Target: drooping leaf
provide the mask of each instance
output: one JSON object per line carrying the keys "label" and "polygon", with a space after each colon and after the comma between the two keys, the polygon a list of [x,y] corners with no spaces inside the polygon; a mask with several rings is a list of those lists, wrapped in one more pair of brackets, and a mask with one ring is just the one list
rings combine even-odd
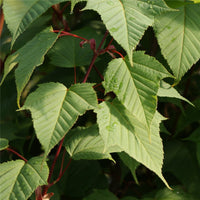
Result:
{"label": "drooping leaf", "polygon": [[105,80],[103,84],[107,92],[113,91],[117,96],[124,106],[141,121],[146,125],[150,127],[153,117],[156,111],[157,103],[157,92],[160,84],[160,80],[166,77],[171,76],[163,66],[157,61],[154,58],[144,54],[144,52],[134,52],[133,57],[133,67],[129,64],[128,60],[119,59],[115,59],[109,63],[109,65],[105,74]]}
{"label": "drooping leaf", "polygon": [[91,9],[96,11],[100,14],[103,21],[110,33],[113,37],[126,51],[132,64],[132,52],[136,47],[143,35],[146,29],[153,24],[154,20],[154,16],[155,16],[171,9],[167,6],[163,0],[158,1],[152,0],[149,1],[135,0],[87,0],[87,4],[85,9]]}
{"label": "drooping leaf", "polygon": [[59,83],[44,83],[46,84],[41,84],[37,90],[29,95],[24,105],[20,110],[29,109],[32,114],[33,122],[36,134],[45,151],[46,156],[52,148],[57,144],[70,129],[74,124],[77,120],[78,116],[82,115],[88,110],[95,108],[97,105],[97,98],[95,93],[92,87],[93,84],[77,84],[72,86],[68,89],[63,85]]}
{"label": "drooping leaf", "polygon": [[15,66],[17,63],[19,64],[15,72],[16,81],[17,89],[17,102],[19,107],[20,107],[19,103],[21,94],[24,88],[30,79],[31,76],[35,68],[43,63],[44,59],[44,56],[47,52],[52,46],[55,42],[57,38],[57,34],[50,32],[49,28],[43,31],[37,35],[30,41],[25,45],[13,54],[6,59],[4,76],[1,83],[1,84],[8,74]]}
{"label": "drooping leaf", "polygon": [[118,199],[114,194],[107,190],[95,190],[94,192],[83,199],[84,200],[95,200],[93,199],[98,200],[107,200],[105,199],[109,200],[107,199],[112,200],[116,200]]}
{"label": "drooping leaf", "polygon": [[9,141],[8,140],[4,138],[0,138],[0,150],[3,150],[7,148],[8,146]]}
{"label": "drooping leaf", "polygon": [[122,152],[118,153],[118,154],[120,158],[123,162],[130,170],[134,179],[137,184],[138,184],[137,175],[136,177],[136,172],[135,172],[137,168],[140,164],[141,163],[139,163],[134,159],[124,152]]}
{"label": "drooping leaf", "polygon": [[82,128],[79,127],[69,132],[67,136],[66,141],[64,145],[66,149],[66,150],[73,159],[77,160],[82,159],[93,160],[104,159],[108,159],[113,160],[110,154],[104,152],[104,142],[99,134],[99,130],[97,125],[93,125],[93,126],[86,128],[82,127]]}
{"label": "drooping leaf", "polygon": [[11,32],[13,36],[12,41],[12,46],[20,34],[24,32],[34,20],[35,20],[45,12],[49,8],[53,5],[62,2],[67,1],[65,0],[47,0],[49,1],[43,0],[19,0],[15,1],[11,0],[7,0],[3,2],[3,7],[5,18],[5,20],[7,24],[9,29]]}
{"label": "drooping leaf", "polygon": [[118,101],[111,102],[113,103],[105,102],[101,103],[98,109],[94,109],[97,114],[97,122],[99,126],[100,133],[105,143],[105,148],[107,152],[119,152],[123,151],[127,153],[131,157],[135,159],[139,162],[143,164],[158,175],[165,184],[169,187],[162,174],[161,170],[163,162],[163,150],[162,141],[159,135],[159,125],[163,117],[160,114],[156,113],[153,119],[151,127],[151,142],[148,136],[148,132],[144,125],[133,115]]}
{"label": "drooping leaf", "polygon": [[177,90],[169,84],[163,81],[161,81],[160,87],[158,91],[158,96],[161,97],[166,97],[175,98],[185,101],[191,105],[194,106],[191,102],[179,94]]}
{"label": "drooping leaf", "polygon": [[[200,22],[199,24],[200,18],[200,4],[192,5],[185,5],[181,7],[175,12],[169,12],[157,17],[154,25],[154,29],[163,55],[167,61],[169,65],[177,79],[177,82],[181,80],[182,76],[192,67],[192,65],[198,61],[200,57]],[[180,2],[185,2],[184,0]]]}
{"label": "drooping leaf", "polygon": [[[79,38],[75,38],[70,36],[66,36],[59,38],[55,45],[53,47],[48,53],[52,65],[69,68],[73,68],[75,66],[80,66],[89,65],[91,61],[93,55],[93,51],[91,49],[89,44],[85,44],[81,49],[80,44],[81,40]],[[87,39],[95,39],[97,45],[99,44],[102,38],[101,34],[97,33],[97,31],[89,27],[84,27],[84,28],[71,32],[74,34],[78,35]]]}
{"label": "drooping leaf", "polygon": [[0,166],[0,175],[1,179],[0,186],[0,200],[27,200],[38,186],[39,186],[47,184],[47,180],[49,171],[46,162],[43,162],[43,158],[37,157],[33,157],[35,158],[32,158],[26,163],[22,160],[11,161],[3,163]]}

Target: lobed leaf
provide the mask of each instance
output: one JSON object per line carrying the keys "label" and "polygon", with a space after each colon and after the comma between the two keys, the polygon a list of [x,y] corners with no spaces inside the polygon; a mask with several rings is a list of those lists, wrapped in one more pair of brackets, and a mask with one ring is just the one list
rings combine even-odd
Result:
{"label": "lobed leaf", "polygon": [[149,127],[150,127],[153,117],[156,111],[157,103],[157,94],[160,84],[160,80],[166,77],[170,77],[171,76],[163,66],[157,61],[154,58],[144,54],[144,52],[133,52],[133,68],[130,64],[126,58],[125,62],[123,59],[115,59],[109,63],[107,70],[105,74],[105,80],[102,85],[106,88],[105,92],[113,91],[117,96],[121,102],[132,114],[136,116],[138,120],[139,120]]}
{"label": "lobed leaf", "polygon": [[[178,11],[174,12],[169,12],[157,17],[155,21],[154,28],[158,42],[161,48],[161,51],[164,56],[177,79],[176,81],[179,82],[184,74],[199,60],[200,56],[200,22],[199,24],[200,18],[200,4],[187,4],[181,7],[180,7]],[[186,2],[183,0],[179,1],[182,2]]]}
{"label": "lobed leaf", "polygon": [[154,0],[147,1],[139,0],[87,0],[87,4],[85,9],[91,9],[96,11],[100,14],[103,21],[110,33],[113,37],[126,51],[128,55],[130,61],[132,64],[132,56],[133,48],[134,50],[142,37],[146,29],[153,24],[154,20],[154,16],[158,15],[164,12],[171,10],[165,3],[163,0],[158,1]]}
{"label": "lobed leaf", "polygon": [[104,151],[104,142],[99,134],[99,130],[97,125],[93,125],[93,126],[87,128],[81,127],[74,129],[68,133],[65,144],[64,145],[66,149],[66,150],[72,158],[76,160],[85,159],[89,160],[108,159],[113,160],[110,154],[105,152]]}
{"label": "lobed leaf", "polygon": [[33,72],[36,67],[42,64],[44,60],[44,56],[47,52],[53,45],[55,42],[57,38],[57,34],[50,32],[50,28],[48,28],[38,34],[30,41],[17,51],[15,53],[8,57],[5,64],[5,70],[3,78],[1,82],[1,84],[2,84],[4,80],[11,70],[18,64],[18,66],[15,72],[16,83],[17,87],[17,101],[19,108],[20,106],[20,97]]}
{"label": "lobed leaf", "polygon": [[98,109],[94,109],[97,114],[97,122],[99,126],[100,134],[105,142],[105,146],[106,152],[119,152],[123,151],[127,153],[131,157],[135,159],[156,173],[166,185],[168,187],[169,187],[167,183],[162,174],[161,170],[163,162],[163,148],[162,141],[159,135],[159,125],[163,117],[160,114],[156,113],[153,119],[150,131],[151,131],[151,142],[149,139],[147,130],[142,123],[123,106],[120,102],[115,100],[112,103],[106,102],[101,103]]}
{"label": "lobed leaf", "polygon": [[87,110],[94,109],[97,105],[97,98],[95,92],[92,87],[93,84],[86,83],[84,84],[78,84],[71,86],[68,90],[63,84],[57,83],[46,83],[39,86],[37,90],[29,95],[24,105],[20,110],[29,109],[32,115],[34,127],[36,132],[36,134],[45,151],[46,156],[52,148],[60,141],[71,128],[77,120],[79,116],[84,114]]}
{"label": "lobed leaf", "polygon": [[19,0],[15,1],[11,0],[7,0],[3,2],[3,7],[5,18],[5,20],[8,26],[8,27],[11,32],[13,36],[12,41],[12,45],[14,44],[19,35],[23,33],[30,25],[30,24],[45,12],[49,8],[53,5],[59,3],[67,1],[65,0],[47,0],[49,1],[43,0]]}
{"label": "lobed leaf", "polygon": [[43,162],[43,158],[35,157],[33,158],[32,158],[26,163],[22,160],[11,161],[0,164],[0,175],[1,179],[0,186],[0,200],[24,200],[28,199],[37,187],[43,185],[47,184],[47,180],[49,171],[46,162]]}

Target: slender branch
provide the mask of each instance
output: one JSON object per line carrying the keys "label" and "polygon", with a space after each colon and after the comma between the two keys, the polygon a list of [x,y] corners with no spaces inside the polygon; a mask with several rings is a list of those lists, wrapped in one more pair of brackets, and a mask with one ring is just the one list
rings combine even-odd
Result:
{"label": "slender branch", "polygon": [[60,173],[59,177],[54,181],[53,182],[49,184],[49,188],[50,187],[55,184],[61,179],[63,175],[66,171],[70,165],[72,160],[72,158],[70,158],[69,162],[68,162],[66,167],[65,168],[62,172],[63,173]]}
{"label": "slender branch", "polygon": [[0,38],[2,33],[4,22],[4,18],[3,9],[1,8],[0,21]]}
{"label": "slender branch", "polygon": [[28,162],[28,160],[21,155],[19,153],[12,149],[8,147],[7,149],[6,147],[6,150],[11,152],[18,156],[19,157],[26,162]]}
{"label": "slender branch", "polygon": [[70,33],[65,31],[55,30],[52,31],[56,33],[57,33],[61,32],[60,33],[59,37],[68,35],[69,36],[75,37],[85,41],[89,41],[87,39],[82,37],[75,34]]}
{"label": "slender branch", "polygon": [[94,64],[96,60],[96,59],[99,55],[100,50],[105,40],[109,33],[110,32],[106,31],[102,40],[98,47],[96,53],[95,51],[91,62],[87,72],[86,73],[85,77],[84,78],[83,83],[85,83],[86,82],[89,75]]}
{"label": "slender branch", "polygon": [[94,64],[94,68],[97,73],[101,79],[103,81],[104,81],[104,77],[103,76],[96,66]]}
{"label": "slender branch", "polygon": [[76,66],[74,64],[74,84],[76,84]]}

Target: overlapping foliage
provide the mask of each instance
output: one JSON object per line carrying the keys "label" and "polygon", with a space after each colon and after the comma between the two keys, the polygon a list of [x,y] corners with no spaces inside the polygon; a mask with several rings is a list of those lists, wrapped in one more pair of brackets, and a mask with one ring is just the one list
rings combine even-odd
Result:
{"label": "overlapping foliage", "polygon": [[[175,167],[169,164],[174,160],[181,166],[177,161],[175,152],[167,154],[165,172],[171,172],[189,189],[184,193],[179,186],[174,190],[181,191],[180,195],[170,190],[176,182],[167,181],[163,172],[163,162],[166,148],[162,140],[169,146],[176,147],[176,152],[180,152],[179,146],[186,149],[180,154],[187,155],[187,148],[191,147],[181,141],[172,141],[164,140],[181,136],[186,141],[195,142],[195,148],[191,151],[197,154],[190,167],[194,174],[198,171],[200,163],[199,152],[199,122],[200,106],[198,96],[192,103],[184,97],[174,87],[183,79],[186,72],[191,68],[195,71],[200,57],[200,5],[198,1],[144,0],[45,0],[3,0],[3,10],[5,22],[2,34],[2,49],[1,60],[5,62],[1,82],[1,95],[2,101],[0,150],[4,150],[3,162],[8,159],[5,149],[19,156],[22,160],[18,160],[4,162],[0,165],[1,191],[0,199],[23,199],[34,198],[34,190],[36,199],[61,199],[62,194],[64,198],[97,199],[117,199],[116,194],[123,200],[131,200],[138,199],[134,195],[125,197],[127,191],[120,193],[118,185],[116,190],[111,188],[115,179],[110,172],[107,179],[99,163],[104,162],[95,160],[108,160],[110,168],[121,165],[125,169],[129,168],[133,176],[135,183],[140,184],[136,171],[141,168],[153,171],[163,182],[168,189],[163,189],[155,193],[156,199],[174,198],[195,199],[195,195],[200,195],[196,187],[192,188],[181,175],[181,170],[177,173]],[[174,112],[164,105],[177,106],[174,119],[176,123],[168,123],[176,128],[167,129],[162,122]],[[93,162],[93,167],[86,172],[86,176],[92,175],[92,179],[85,180],[82,169],[88,168],[87,162]],[[61,187],[55,187],[58,180],[72,184],[66,190]],[[63,146],[64,147],[60,170],[55,167],[56,162]],[[183,126],[190,125],[195,123],[195,127],[182,136]],[[195,74],[198,78],[188,75],[190,82],[192,77],[198,90],[199,72]],[[77,189],[80,193],[76,192],[76,183],[80,181],[82,176],[85,184]],[[51,182],[52,173],[57,170],[58,178]],[[190,112],[195,113],[186,124],[185,116],[190,116]],[[187,103],[188,109],[181,104],[180,99]],[[192,183],[198,185],[199,181],[197,177]],[[122,173],[119,181],[119,186],[124,178]],[[51,185],[55,194],[49,193]],[[168,133],[162,138],[160,132]],[[68,162],[67,167],[63,169],[64,162]],[[12,149],[13,145],[21,154]],[[15,80],[16,90],[13,85]],[[169,136],[169,131],[174,132]],[[184,89],[185,95],[188,89]],[[151,195],[148,199],[154,199]],[[23,156],[30,158],[26,160]],[[50,162],[46,163],[48,157]],[[111,193],[108,188],[115,194]]]}

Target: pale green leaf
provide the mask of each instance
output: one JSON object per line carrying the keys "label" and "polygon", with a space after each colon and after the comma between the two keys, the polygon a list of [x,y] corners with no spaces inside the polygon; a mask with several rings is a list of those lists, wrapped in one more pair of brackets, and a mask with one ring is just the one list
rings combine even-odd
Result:
{"label": "pale green leaf", "polygon": [[160,84],[160,80],[166,77],[171,76],[163,66],[156,60],[154,58],[144,54],[144,52],[134,52],[133,57],[133,68],[129,63],[127,59],[125,61],[121,58],[111,61],[104,76],[105,80],[103,84],[107,92],[113,91],[117,96],[124,106],[142,122],[149,127],[150,127],[153,117],[156,111],[157,103],[157,92]]}
{"label": "pale green leaf", "polygon": [[[192,66],[195,63],[199,60],[200,56],[200,22],[199,24],[200,18],[200,5],[196,4],[197,5],[185,5],[181,7],[175,12],[169,12],[157,17],[155,21],[154,28],[162,53],[169,65],[177,79],[176,82],[180,81],[182,77]],[[185,2],[184,0],[180,2]]]}
{"label": "pale green leaf", "polygon": [[68,133],[65,144],[64,145],[66,149],[66,150],[72,158],[76,160],[85,159],[89,160],[108,159],[113,160],[110,154],[104,152],[104,142],[99,134],[99,130],[97,125],[93,125],[93,126],[87,128],[81,127],[83,128],[77,127],[79,128],[74,129]]}
{"label": "pale green leaf", "polygon": [[1,84],[8,74],[15,66],[18,62],[18,66],[15,72],[16,81],[17,89],[17,102],[19,107],[20,107],[19,103],[22,92],[29,80],[35,68],[43,63],[44,59],[44,56],[47,52],[53,45],[55,42],[57,38],[57,34],[50,32],[50,31],[49,27],[37,35],[30,41],[17,51],[15,53],[8,57],[5,64],[5,70],[3,78]]}
{"label": "pale green leaf", "polygon": [[37,136],[45,151],[46,156],[52,148],[58,143],[71,128],[77,120],[79,116],[84,114],[88,110],[95,108],[97,105],[97,99],[96,94],[92,87],[93,84],[77,84],[72,86],[68,89],[63,85],[59,83],[46,83],[39,86],[37,90],[29,95],[24,105],[20,110],[29,109],[31,112],[34,126]]}
{"label": "pale green leaf", "polygon": [[11,32],[13,36],[12,41],[12,46],[20,34],[24,32],[34,20],[35,20],[45,12],[49,8],[53,5],[61,2],[65,2],[67,0],[47,0],[49,1],[43,0],[16,0],[18,1],[12,0],[5,0],[3,4],[3,8],[5,17],[5,20],[7,24],[9,29]]}
{"label": "pale green leaf", "polygon": [[44,185],[47,184],[47,180],[49,171],[46,162],[43,162],[43,158],[35,157],[33,158],[32,158],[26,163],[22,160],[11,161],[0,164],[0,175],[1,179],[0,184],[0,200],[27,200],[38,186]]}
{"label": "pale green leaf", "polygon": [[4,138],[0,138],[0,150],[3,150],[7,148],[8,146],[9,141],[8,140]]}
{"label": "pale green leaf", "polygon": [[122,152],[118,153],[118,154],[120,158],[123,162],[130,170],[134,179],[137,184],[139,184],[137,178],[136,174],[136,170],[140,164],[141,163],[139,163],[134,159],[124,152]]}
{"label": "pale green leaf", "polygon": [[103,21],[110,33],[113,37],[126,51],[132,64],[132,52],[136,47],[143,35],[146,29],[153,24],[154,20],[154,16],[155,16],[164,12],[170,10],[163,0],[158,1],[154,0],[145,1],[139,0],[87,0],[87,4],[85,9],[91,9],[96,11],[100,14]]}
{"label": "pale green leaf", "polygon": [[101,103],[98,109],[94,110],[97,114],[97,120],[99,127],[100,133],[105,143],[105,147],[107,152],[119,152],[123,151],[127,153],[131,157],[135,159],[156,173],[167,186],[169,187],[162,174],[161,170],[163,163],[163,148],[162,141],[159,135],[159,124],[163,118],[160,114],[156,113],[153,119],[151,127],[151,142],[148,136],[148,132],[144,125],[133,115],[118,101],[111,102],[113,103],[105,102]]}
{"label": "pale green leaf", "polygon": [[185,101],[191,105],[194,106],[191,102],[179,94],[177,90],[169,84],[163,81],[161,81],[160,87],[158,91],[158,96],[161,97],[166,97],[175,98]]}

